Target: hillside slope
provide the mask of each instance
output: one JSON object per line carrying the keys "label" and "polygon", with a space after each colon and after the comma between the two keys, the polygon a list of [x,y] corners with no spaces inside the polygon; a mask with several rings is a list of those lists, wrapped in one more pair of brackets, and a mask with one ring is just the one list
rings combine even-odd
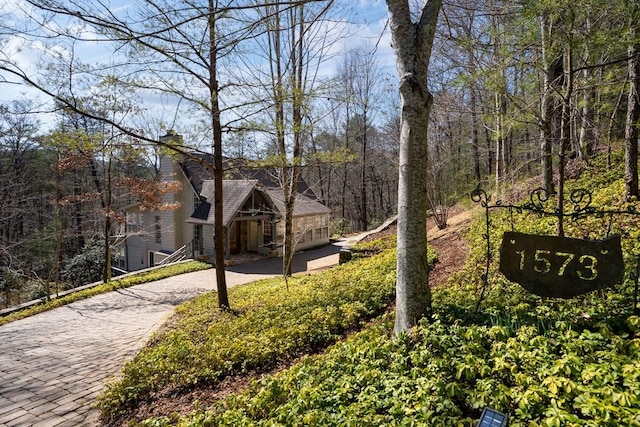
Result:
{"label": "hillside slope", "polygon": [[[441,283],[437,277],[449,265],[452,271],[445,285],[434,288],[434,315],[430,322],[424,321],[410,334],[394,340],[392,315],[384,315],[369,323],[365,329],[330,347],[321,354],[303,357],[288,369],[258,378],[246,390],[205,406],[186,416],[166,416],[147,421],[143,425],[165,426],[236,425],[352,425],[365,426],[436,425],[475,426],[484,407],[488,406],[509,414],[511,427],[548,426],[640,426],[640,318],[634,297],[635,282],[632,276],[640,251],[640,205],[622,201],[624,185],[619,168],[598,166],[595,162],[566,190],[589,188],[593,207],[630,213],[617,215],[591,215],[565,224],[567,236],[600,239],[614,233],[621,233],[627,270],[624,281],[609,289],[590,293],[569,300],[537,297],[497,273],[497,256],[492,259],[486,291],[481,280],[487,254],[485,221],[476,221],[459,228],[469,241],[467,261],[458,271],[454,261],[463,257],[452,255],[456,240],[449,231],[431,233],[431,245],[440,247],[441,263],[434,269],[433,283]],[[501,233],[512,230],[554,235],[555,219],[505,209],[492,215],[489,233],[493,253],[497,253]]]}

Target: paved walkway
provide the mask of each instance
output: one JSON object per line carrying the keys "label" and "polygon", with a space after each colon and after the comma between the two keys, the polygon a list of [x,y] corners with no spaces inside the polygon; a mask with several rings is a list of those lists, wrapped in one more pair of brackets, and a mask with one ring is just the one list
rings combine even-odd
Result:
{"label": "paved walkway", "polygon": [[[125,361],[134,356],[150,336],[168,317],[177,305],[215,287],[215,272],[211,269],[181,275],[100,295],[5,325],[0,327],[0,426],[99,426],[99,413],[92,405],[102,389],[105,381],[117,374]],[[226,276],[229,287],[277,275],[281,272],[281,257],[228,267]],[[330,245],[325,247],[296,254],[293,265],[294,272],[323,268],[337,264],[340,245]],[[348,245],[358,238],[341,243]]]}

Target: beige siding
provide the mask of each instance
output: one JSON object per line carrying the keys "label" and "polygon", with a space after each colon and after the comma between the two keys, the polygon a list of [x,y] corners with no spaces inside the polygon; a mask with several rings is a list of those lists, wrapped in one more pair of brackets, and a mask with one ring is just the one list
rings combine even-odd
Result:
{"label": "beige siding", "polygon": [[193,226],[185,222],[189,215],[193,212],[194,204],[194,191],[190,183],[185,176],[177,161],[168,156],[162,156],[160,166],[161,176],[163,180],[178,180],[182,185],[182,189],[174,193],[169,193],[162,198],[164,202],[173,204],[178,203],[180,208],[172,210],[167,210],[160,212],[163,227],[162,244],[162,250],[172,252],[190,242],[193,237]]}
{"label": "beige siding", "polygon": [[190,184],[186,183],[186,186],[182,192],[183,193],[182,206],[181,213],[182,211],[182,217],[178,223],[177,223],[181,230],[179,238],[180,240],[180,247],[190,242],[193,238],[193,224],[187,223],[186,221],[194,210],[194,199],[195,193]]}

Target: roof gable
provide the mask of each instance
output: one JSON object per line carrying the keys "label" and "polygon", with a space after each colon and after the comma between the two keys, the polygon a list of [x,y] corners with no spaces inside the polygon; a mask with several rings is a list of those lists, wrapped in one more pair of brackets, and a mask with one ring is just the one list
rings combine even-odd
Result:
{"label": "roof gable", "polygon": [[[252,195],[259,195],[269,206],[264,206],[268,212],[280,217],[286,212],[282,190],[278,189],[265,189],[260,186],[258,180],[223,180],[223,226],[229,226],[235,217]],[[196,223],[214,224],[214,210],[212,206],[215,199],[214,182],[210,180],[203,181],[201,196],[202,200],[188,221]],[[294,207],[294,217],[325,214],[330,213],[330,209],[321,203],[298,193]]]}
{"label": "roof gable", "polygon": [[[222,189],[223,195],[223,225],[229,226],[233,218],[256,189],[257,180],[224,180]],[[201,202],[189,219],[210,223],[214,223],[214,214],[213,203],[215,195],[214,182],[210,180],[205,180],[202,185],[201,198]]]}
{"label": "roof gable", "polygon": [[[243,159],[230,159],[224,159],[224,180],[254,180],[258,182],[261,187],[270,188],[281,188],[282,185],[279,178],[278,168],[261,166],[259,167],[252,167],[249,162]],[[190,153],[190,155],[179,162],[181,168],[197,193],[202,194],[204,182],[208,180],[213,180],[213,168],[206,165],[213,165],[213,155],[204,153]],[[298,193],[304,194],[313,199],[317,199],[315,194],[304,180],[301,177],[298,182]]]}

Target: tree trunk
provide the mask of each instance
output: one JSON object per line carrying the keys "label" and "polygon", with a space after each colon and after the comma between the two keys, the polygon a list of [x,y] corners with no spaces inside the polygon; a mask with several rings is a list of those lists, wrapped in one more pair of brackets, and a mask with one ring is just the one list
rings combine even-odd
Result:
{"label": "tree trunk", "polygon": [[476,90],[475,86],[470,87],[470,92],[472,131],[472,139],[473,161],[473,166],[474,176],[475,180],[479,183],[481,179],[480,156],[479,149],[479,145],[478,116],[477,107]]}
{"label": "tree trunk", "polygon": [[218,301],[218,308],[225,310],[230,308],[226,283],[225,266],[225,254],[223,212],[223,188],[222,130],[218,94],[219,90],[217,76],[217,54],[215,8],[213,0],[209,0],[208,8],[210,12],[208,21],[209,39],[209,85],[211,105],[211,122],[213,134],[214,186],[214,255]]}
{"label": "tree trunk", "polygon": [[105,220],[104,229],[104,260],[103,283],[108,283],[111,279],[111,261],[110,238],[112,225],[111,221],[112,199],[113,199],[112,192],[112,154],[109,152],[106,174],[107,172],[104,199],[105,200],[104,205]]}
{"label": "tree trunk", "polygon": [[296,188],[297,178],[294,182],[294,175],[296,175],[297,166],[292,166],[288,167],[284,166],[286,171],[284,183],[285,217],[285,231],[283,253],[283,277],[287,278],[292,275],[292,261],[294,253],[295,244],[294,240],[295,232],[293,228],[293,216],[295,205]]}
{"label": "tree trunk", "polygon": [[[635,199],[639,196],[638,191],[638,138],[639,134],[638,130],[640,117],[640,103],[638,90],[640,86],[640,45],[633,41],[628,47],[628,72],[629,88],[627,104],[627,114],[625,128],[625,196],[627,200]],[[630,19],[630,33],[636,35],[635,22]]]}
{"label": "tree trunk", "polygon": [[[583,92],[582,105],[580,117],[580,126],[578,140],[578,155],[581,161],[587,160],[593,155],[594,151],[595,138],[594,133],[589,130],[593,127],[593,109],[592,105],[595,92],[595,88],[590,83],[591,77],[591,73],[590,69],[586,68],[582,70],[583,85],[584,87]],[[584,49],[584,58],[583,62],[588,63],[591,56],[590,47],[588,44]],[[592,24],[591,19],[587,16],[586,21],[587,30],[591,30]]]}
{"label": "tree trunk", "polygon": [[499,199],[503,180],[506,176],[505,169],[506,171],[506,148],[504,118],[506,111],[503,94],[496,91],[494,96],[495,120],[495,140],[496,144],[495,161],[495,189]]}
{"label": "tree trunk", "polygon": [[[292,261],[295,249],[295,231],[293,227],[293,217],[297,194],[297,188],[302,166],[303,110],[306,93],[305,66],[306,33],[304,4],[289,9],[289,22],[284,35],[281,31],[280,17],[276,7],[276,11],[274,20],[276,28],[272,29],[272,40],[271,53],[275,68],[271,70],[274,89],[274,104],[276,120],[278,151],[282,180],[285,209],[285,234],[283,252],[283,277],[288,278],[292,273]],[[290,99],[291,105],[291,113],[292,143],[287,147],[285,135],[285,81],[288,76],[291,87]],[[285,59],[281,37],[290,37],[290,42],[289,60]],[[287,160],[289,151],[291,155],[291,161]]]}
{"label": "tree trunk", "polygon": [[387,0],[392,38],[400,80],[399,86],[401,99],[402,119],[400,139],[400,157],[398,195],[397,265],[396,288],[396,312],[395,331],[398,335],[416,325],[419,319],[429,314],[431,310],[431,295],[428,282],[426,219],[427,203],[427,135],[429,114],[432,104],[432,97],[427,87],[428,66],[437,20],[442,1],[438,0],[426,0],[418,23],[412,23],[408,0]]}
{"label": "tree trunk", "polygon": [[541,165],[542,169],[542,185],[549,194],[554,193],[553,172],[553,159],[552,155],[553,143],[553,133],[552,129],[553,115],[553,105],[552,98],[553,86],[556,79],[556,69],[555,62],[550,60],[550,36],[552,25],[549,15],[544,14],[541,19],[542,49],[542,61],[544,69],[543,85],[543,89],[541,101],[539,126],[540,130]]}
{"label": "tree trunk", "polygon": [[[594,133],[589,130],[593,125],[593,108],[592,108],[594,88],[585,88],[582,102],[583,104],[581,112],[579,136],[579,156],[581,160],[586,160],[592,157],[595,151],[594,146],[595,142]],[[583,77],[586,83],[591,78],[589,70],[583,70]]]}
{"label": "tree trunk", "polygon": [[[478,89],[476,81],[472,81],[469,88],[471,121],[472,143],[473,175],[477,183],[481,182],[482,177],[480,159],[480,140],[479,135],[478,104],[477,93]],[[477,68],[475,56],[472,44],[469,44],[465,50],[467,55],[467,65],[470,75],[476,75]],[[470,17],[471,20],[469,26],[465,26],[466,31],[466,35],[471,41],[473,38],[472,28],[474,24],[474,17],[473,13]]]}
{"label": "tree trunk", "polygon": [[365,232],[368,228],[368,215],[367,196],[366,173],[367,138],[367,129],[368,125],[367,112],[366,107],[363,113],[362,134],[362,146],[361,173],[360,181],[361,181],[361,229]]}
{"label": "tree trunk", "polygon": [[564,212],[564,192],[565,176],[566,154],[571,144],[571,124],[572,108],[571,101],[573,94],[573,78],[572,55],[571,41],[570,40],[564,53],[565,79],[566,88],[565,88],[562,106],[562,111],[560,133],[559,161],[558,164],[558,183],[557,210],[559,214],[557,222],[557,236],[564,237],[564,219],[562,215]]}

